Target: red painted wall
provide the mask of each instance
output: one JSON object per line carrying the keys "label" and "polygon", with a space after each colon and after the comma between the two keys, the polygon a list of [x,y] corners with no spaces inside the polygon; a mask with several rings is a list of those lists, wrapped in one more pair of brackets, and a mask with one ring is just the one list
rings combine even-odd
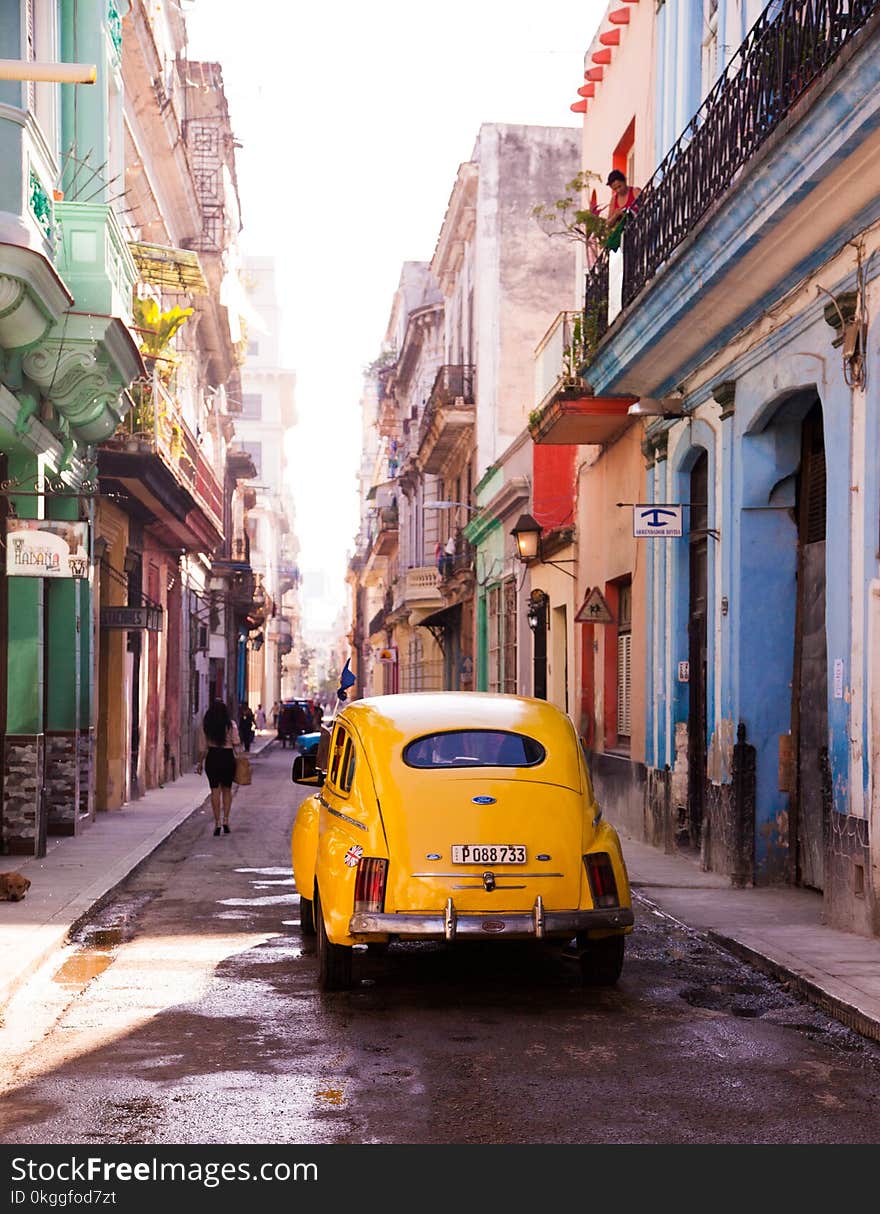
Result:
{"label": "red painted wall", "polygon": [[545,532],[561,526],[573,525],[574,520],[575,478],[575,461],[578,448],[572,445],[553,445],[533,444],[533,514]]}

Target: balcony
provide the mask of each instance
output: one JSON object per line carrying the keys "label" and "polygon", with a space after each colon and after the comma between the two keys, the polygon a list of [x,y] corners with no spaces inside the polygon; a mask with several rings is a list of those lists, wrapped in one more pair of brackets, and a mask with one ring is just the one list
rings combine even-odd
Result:
{"label": "balcony", "polygon": [[223,500],[221,483],[172,397],[158,379],[136,383],[131,394],[133,406],[113,437],[104,443],[99,452],[99,469],[102,477],[117,480],[126,494],[138,500],[157,522],[161,522],[174,537],[171,542],[193,551],[212,550],[219,546],[223,531]]}
{"label": "balcony", "polygon": [[459,365],[444,365],[439,368],[421,422],[418,439],[418,461],[423,473],[441,474],[460,446],[469,444],[475,424],[475,375],[473,366]]}
{"label": "balcony", "polygon": [[874,204],[880,152],[880,67],[877,46],[880,0],[785,0],[766,8],[700,108],[644,188],[636,211],[628,215],[619,255],[604,251],[588,276],[584,312],[587,375],[595,392],[624,391],[640,396],[667,396],[687,374],[765,310],[766,300],[822,263],[822,247],[841,246],[866,224],[861,217]]}
{"label": "balcony", "polygon": [[584,329],[584,315],[579,312],[560,312],[540,343],[535,352],[535,407],[529,415],[530,432],[535,443],[575,445],[609,443],[635,420],[628,416],[627,409],[637,398],[631,396],[595,398],[578,373],[587,352]]}
{"label": "balcony", "polygon": [[438,586],[444,603],[449,606],[462,601],[472,595],[475,584],[475,547],[466,538],[463,532],[459,532],[455,538],[454,552],[450,553],[443,552],[438,559]]}
{"label": "balcony", "polygon": [[433,611],[442,606],[444,600],[439,588],[439,570],[433,566],[411,568],[404,570],[397,583],[397,592],[394,607],[395,613],[400,613],[401,617],[408,615],[412,611],[422,610]]}
{"label": "balcony", "polygon": [[373,543],[373,552],[378,556],[388,556],[393,552],[397,544],[399,524],[399,515],[396,507],[389,507],[378,511],[377,526]]}

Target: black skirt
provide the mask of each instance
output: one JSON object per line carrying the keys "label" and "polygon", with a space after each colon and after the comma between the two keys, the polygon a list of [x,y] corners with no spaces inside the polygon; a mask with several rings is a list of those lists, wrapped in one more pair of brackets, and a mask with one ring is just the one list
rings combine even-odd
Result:
{"label": "black skirt", "polygon": [[205,762],[205,773],[211,788],[224,787],[231,788],[234,781],[235,765],[235,757],[233,748],[209,747]]}

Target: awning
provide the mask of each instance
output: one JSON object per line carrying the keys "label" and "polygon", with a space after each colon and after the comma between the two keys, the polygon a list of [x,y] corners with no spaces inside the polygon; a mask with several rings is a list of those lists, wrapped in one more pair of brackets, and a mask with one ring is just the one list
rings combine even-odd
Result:
{"label": "awning", "polygon": [[196,252],[189,250],[141,242],[130,242],[129,247],[139,272],[139,280],[154,286],[165,292],[198,295],[208,294],[208,285]]}

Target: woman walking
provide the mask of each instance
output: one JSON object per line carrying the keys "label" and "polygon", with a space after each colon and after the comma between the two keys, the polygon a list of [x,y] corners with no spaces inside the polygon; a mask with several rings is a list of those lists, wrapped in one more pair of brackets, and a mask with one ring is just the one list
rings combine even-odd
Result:
{"label": "woman walking", "polygon": [[216,699],[204,715],[199,742],[199,758],[196,769],[199,775],[204,768],[211,792],[211,802],[215,825],[214,836],[221,835],[221,820],[223,833],[230,833],[229,821],[235,769],[235,752],[240,743],[238,729],[222,699]]}

